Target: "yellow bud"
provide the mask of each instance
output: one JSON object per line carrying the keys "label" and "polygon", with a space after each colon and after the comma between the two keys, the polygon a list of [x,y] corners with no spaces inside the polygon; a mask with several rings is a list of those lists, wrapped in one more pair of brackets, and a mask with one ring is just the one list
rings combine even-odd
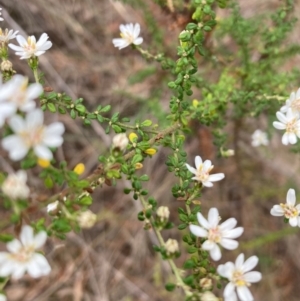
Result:
{"label": "yellow bud", "polygon": [[150,149],[146,149],[144,152],[147,154],[152,156],[152,155],[156,154],[157,150],[153,148],[148,148]]}
{"label": "yellow bud", "polygon": [[195,98],[192,102],[193,107],[196,108],[197,108],[197,107],[199,103],[200,102],[196,99]]}
{"label": "yellow bud", "polygon": [[49,160],[45,160],[45,159],[38,158],[38,161],[37,162],[40,167],[45,168],[49,167],[51,164]]}
{"label": "yellow bud", "polygon": [[136,141],[138,137],[135,133],[130,133],[129,135],[129,139],[132,143],[136,142]]}
{"label": "yellow bud", "polygon": [[83,163],[80,163],[76,165],[74,169],[74,172],[79,175],[80,175],[85,171],[85,167]]}
{"label": "yellow bud", "polygon": [[139,169],[143,168],[143,164],[138,162],[138,163],[135,164],[135,169]]}

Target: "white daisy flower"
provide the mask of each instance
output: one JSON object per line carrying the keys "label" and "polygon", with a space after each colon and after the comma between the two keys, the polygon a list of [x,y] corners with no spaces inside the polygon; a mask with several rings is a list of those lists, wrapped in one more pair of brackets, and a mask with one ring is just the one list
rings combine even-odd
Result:
{"label": "white daisy flower", "polygon": [[[2,14],[1,10],[3,9],[1,7],[0,10],[0,16],[1,16]],[[1,21],[3,21],[5,20],[1,17],[0,17],[0,22]]]}
{"label": "white daisy flower", "polygon": [[[221,276],[228,279],[229,281],[224,290],[224,301],[235,301],[239,299],[243,301],[253,301],[254,299],[248,287],[253,283],[259,282],[262,277],[261,273],[256,271],[249,272],[257,265],[258,261],[258,256],[252,256],[245,261],[244,260],[244,254],[240,254],[236,259],[235,263],[229,262],[218,266],[217,271]],[[237,294],[236,296],[235,287],[237,290]]]}
{"label": "white daisy flower", "polygon": [[252,141],[251,143],[253,147],[257,147],[261,145],[263,145],[267,146],[269,144],[269,140],[267,135],[268,134],[258,129],[252,134]]}
{"label": "white daisy flower", "polygon": [[25,157],[25,156],[32,147],[38,158],[47,160],[51,160],[53,158],[53,154],[49,149],[49,147],[58,147],[62,145],[63,141],[62,135],[64,132],[64,125],[60,122],[55,122],[48,126],[43,125],[44,118],[42,110],[36,109],[27,114],[24,120],[21,116],[17,115],[14,116],[8,120],[8,124],[15,134],[5,137],[2,141],[3,148],[9,152],[9,158],[15,161],[20,160]]}
{"label": "white daisy flower", "polygon": [[29,187],[26,184],[27,179],[27,175],[25,171],[24,170],[20,170],[16,172],[16,173],[8,175],[8,176],[3,183],[1,187],[2,190],[5,195],[14,200],[19,199],[26,199],[29,197],[30,191]]}
{"label": "white daisy flower", "polygon": [[192,167],[188,164],[186,164],[186,166],[191,173],[195,174],[195,176],[191,179],[201,182],[204,186],[208,187],[212,187],[213,185],[212,181],[213,182],[222,180],[225,176],[224,173],[219,173],[211,175],[209,174],[213,168],[214,167],[209,159],[202,162],[202,158],[200,156],[196,156],[195,159],[195,163],[196,169]]}
{"label": "white daisy flower", "polygon": [[143,42],[143,38],[139,37],[140,31],[140,25],[137,23],[134,25],[131,23],[125,25],[121,24],[120,27],[121,34],[121,38],[116,38],[112,41],[115,47],[117,47],[120,49],[122,49],[130,45],[130,44],[139,45]]}
{"label": "white daisy flower", "polygon": [[10,30],[6,29],[3,31],[0,27],[0,42],[4,43],[8,43],[9,40],[14,39],[15,39],[18,33],[18,31],[15,31],[15,33],[12,29]]}
{"label": "white daisy flower", "polygon": [[36,104],[34,100],[43,92],[43,88],[39,83],[35,83],[28,86],[28,78],[21,75],[15,75],[12,79],[0,87],[0,128],[4,123],[5,119],[15,114],[18,109],[23,112],[27,112],[32,110],[35,108]]}
{"label": "white daisy flower", "polygon": [[280,205],[274,205],[270,212],[272,216],[283,216],[287,219],[289,219],[289,223],[292,227],[296,227],[298,225],[300,209],[300,204],[299,204],[295,206],[296,202],[296,198],[295,191],[294,189],[289,189],[287,193],[286,202],[286,204],[281,203]]}
{"label": "white daisy flower", "polygon": [[27,271],[31,277],[35,278],[50,274],[51,268],[46,259],[42,254],[35,252],[35,250],[41,248],[45,244],[47,237],[47,233],[44,231],[40,232],[36,235],[34,235],[33,228],[25,224],[22,228],[20,235],[20,240],[16,239],[10,242],[6,245],[9,252],[0,252],[0,277],[6,277],[11,276],[16,279],[20,279]]}
{"label": "white daisy flower", "polygon": [[282,139],[282,143],[285,145],[291,144],[295,144],[297,141],[297,137],[299,137],[300,139],[300,125],[299,114],[294,112],[293,112],[291,108],[290,107],[287,111],[286,115],[279,111],[275,114],[280,122],[277,121],[273,122],[273,126],[277,129],[286,131],[283,136]]}
{"label": "white daisy flower", "polygon": [[35,56],[39,56],[45,53],[45,51],[51,48],[52,47],[52,43],[48,40],[49,36],[45,33],[43,33],[37,42],[35,36],[29,36],[26,40],[23,36],[19,35],[16,36],[17,42],[18,42],[20,46],[17,46],[13,44],[8,44],[8,46],[12,49],[16,51],[16,55],[21,56],[20,60],[21,59],[28,59]]}
{"label": "white daisy flower", "polygon": [[238,237],[243,233],[244,229],[243,227],[234,228],[238,221],[234,218],[229,218],[219,226],[220,219],[219,214],[217,208],[210,208],[208,215],[208,220],[205,219],[201,213],[197,213],[197,217],[198,221],[201,226],[194,225],[190,225],[190,230],[195,236],[207,238],[207,239],[202,245],[202,249],[209,251],[211,256],[213,260],[218,261],[221,257],[221,253],[220,249],[218,245],[219,244],[226,249],[233,250],[237,248],[239,244],[234,239]]}
{"label": "white daisy flower", "polygon": [[293,109],[291,110],[295,113],[300,113],[300,87],[295,94],[295,92],[293,92],[291,93],[289,98],[286,101],[285,105],[281,107],[280,111],[284,113],[285,113],[289,110],[287,109]]}

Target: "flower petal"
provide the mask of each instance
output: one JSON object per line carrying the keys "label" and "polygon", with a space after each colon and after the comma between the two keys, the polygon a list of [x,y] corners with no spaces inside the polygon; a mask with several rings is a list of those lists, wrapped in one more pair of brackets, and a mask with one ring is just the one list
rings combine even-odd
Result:
{"label": "flower petal", "polygon": [[233,239],[241,236],[244,231],[244,228],[242,227],[237,227],[237,228],[230,230],[224,231],[222,234],[224,238],[228,238]]}
{"label": "flower petal", "polygon": [[210,250],[210,255],[213,260],[216,261],[220,260],[222,256],[219,246],[216,244],[215,244],[213,249]]}
{"label": "flower petal", "polygon": [[33,229],[32,227],[28,225],[24,225],[22,228],[20,235],[20,239],[21,241],[24,246],[32,246],[30,245],[34,244],[34,234]]}
{"label": "flower petal", "polygon": [[207,237],[208,235],[208,231],[204,229],[201,227],[194,225],[190,225],[189,227],[191,232],[193,232],[191,233],[198,237]]}
{"label": "flower petal", "polygon": [[220,242],[220,245],[226,249],[231,250],[233,250],[237,248],[239,244],[237,241],[230,239],[226,238],[222,238]]}
{"label": "flower petal", "polygon": [[249,287],[243,286],[239,286],[237,287],[237,291],[238,297],[239,297],[241,301],[253,301],[254,299],[249,289],[247,288]]}
{"label": "flower petal", "polygon": [[262,278],[262,274],[260,272],[254,271],[253,272],[245,273],[244,276],[245,281],[252,283],[254,283],[259,282]]}
{"label": "flower petal", "polygon": [[225,177],[224,173],[217,173],[219,174],[214,174],[209,176],[208,180],[212,182],[219,181],[225,178]]}
{"label": "flower petal", "polygon": [[47,239],[47,233],[44,231],[39,232],[36,236],[35,234],[34,241],[35,249],[37,249],[43,246],[45,243]]}
{"label": "flower petal", "polygon": [[296,202],[296,198],[295,191],[294,189],[289,189],[287,193],[286,202],[289,206],[290,205],[294,206]]}
{"label": "flower petal", "polygon": [[237,224],[237,220],[234,218],[229,218],[220,225],[220,228],[222,231],[229,230],[233,229],[236,225]]}
{"label": "flower petal", "polygon": [[202,165],[202,158],[200,156],[196,156],[195,159],[195,165],[197,170],[198,170],[200,165]]}
{"label": "flower petal", "polygon": [[257,265],[258,261],[258,257],[256,256],[252,256],[248,258],[244,263],[242,267],[243,272],[245,273],[251,270]]}
{"label": "flower petal", "polygon": [[22,246],[21,242],[17,239],[15,239],[7,243],[6,248],[7,246],[8,251],[14,254],[18,253],[21,250]]}
{"label": "flower petal", "polygon": [[206,229],[210,229],[210,224],[208,222],[199,211],[197,214],[197,218],[199,223],[202,227]]}
{"label": "flower petal", "polygon": [[217,208],[211,208],[208,213],[208,222],[210,226],[210,228],[215,228],[219,223],[219,213]]}

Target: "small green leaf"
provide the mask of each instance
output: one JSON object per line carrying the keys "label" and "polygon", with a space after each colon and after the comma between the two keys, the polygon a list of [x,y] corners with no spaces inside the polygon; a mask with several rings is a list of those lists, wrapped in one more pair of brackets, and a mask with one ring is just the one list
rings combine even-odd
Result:
{"label": "small green leaf", "polygon": [[147,127],[152,125],[152,121],[150,120],[146,120],[142,122],[141,125],[143,127]]}
{"label": "small green leaf", "polygon": [[64,107],[60,106],[58,106],[58,112],[61,114],[65,114],[66,113],[66,109]]}
{"label": "small green leaf", "polygon": [[6,243],[13,240],[14,238],[14,236],[10,234],[2,233],[0,235],[0,241],[4,242],[5,243]]}
{"label": "small green leaf", "polygon": [[188,260],[184,262],[183,267],[185,269],[191,269],[195,267],[196,266],[194,261],[190,259],[188,259]]}
{"label": "small green leaf", "polygon": [[86,196],[82,198],[81,198],[78,203],[81,205],[88,206],[92,204],[93,200],[91,197],[92,196]]}
{"label": "small green leaf", "polygon": [[197,248],[193,246],[189,246],[187,250],[188,253],[191,254],[192,254],[198,251],[198,248]]}
{"label": "small green leaf", "polygon": [[79,104],[75,106],[75,109],[81,113],[85,113],[86,111],[86,109],[84,105],[80,104]]}
{"label": "small green leaf", "polygon": [[49,176],[48,175],[44,181],[44,183],[45,187],[49,189],[53,187],[53,181],[51,177]]}
{"label": "small green leaf", "polygon": [[57,97],[57,94],[54,92],[52,92],[47,95],[47,100],[50,100]]}
{"label": "small green leaf", "polygon": [[176,285],[172,283],[168,283],[165,285],[165,289],[168,291],[173,291],[176,287]]}
{"label": "small green leaf", "polygon": [[132,161],[131,161],[133,165],[137,163],[142,161],[143,160],[143,156],[139,154],[136,154],[132,159]]}
{"label": "small green leaf", "polygon": [[80,188],[84,188],[89,187],[90,184],[89,181],[85,180],[79,180],[81,181],[77,181],[74,183],[76,187]]}
{"label": "small green leaf", "polygon": [[122,132],[122,128],[117,125],[113,124],[112,127],[116,134],[117,133],[121,133]]}
{"label": "small green leaf", "polygon": [[106,105],[106,106],[99,110],[98,108],[99,113],[100,112],[106,112],[110,111],[111,107],[111,105]]}
{"label": "small green leaf", "polygon": [[101,124],[104,120],[104,119],[101,115],[97,115],[97,119]]}
{"label": "small green leaf", "polygon": [[70,112],[70,115],[72,119],[75,119],[76,117],[76,112],[73,108]]}
{"label": "small green leaf", "polygon": [[52,103],[47,103],[47,107],[50,112],[55,113],[56,112],[56,108],[54,104]]}
{"label": "small green leaf", "polygon": [[153,247],[154,251],[159,252],[161,251],[160,247],[156,245],[153,245]]}
{"label": "small green leaf", "polygon": [[142,175],[140,178],[140,181],[148,181],[149,180],[149,176],[145,174],[146,175]]}
{"label": "small green leaf", "polygon": [[178,227],[179,230],[181,230],[185,229],[188,225],[184,223],[185,224],[180,224]]}

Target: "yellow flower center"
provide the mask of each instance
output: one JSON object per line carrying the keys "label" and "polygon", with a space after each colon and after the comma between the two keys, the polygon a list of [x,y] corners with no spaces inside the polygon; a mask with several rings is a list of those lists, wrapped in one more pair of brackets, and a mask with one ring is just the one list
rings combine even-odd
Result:
{"label": "yellow flower center", "polygon": [[35,51],[36,49],[36,43],[34,39],[29,36],[27,40],[27,46],[24,47],[29,51]]}
{"label": "yellow flower center", "polygon": [[208,236],[208,240],[218,243],[220,242],[222,237],[221,233],[219,229],[219,227],[214,228],[210,229],[209,228]]}
{"label": "yellow flower center", "polygon": [[35,246],[27,246],[29,247],[24,247],[18,252],[14,254],[10,254],[9,256],[14,260],[18,262],[24,263],[29,261],[34,253],[35,248],[33,247]]}
{"label": "yellow flower center", "polygon": [[296,124],[298,120],[299,119],[295,118],[294,119],[286,124],[286,132],[289,133],[296,133],[297,131],[297,129]]}
{"label": "yellow flower center", "polygon": [[209,177],[209,173],[210,173],[214,166],[212,165],[209,169],[208,168],[205,172],[203,164],[200,164],[197,170],[197,175],[196,173],[197,180],[202,182],[207,181]]}
{"label": "yellow flower center", "polygon": [[121,38],[126,40],[127,42],[131,44],[132,42],[133,44],[134,38],[130,33],[126,32],[124,33],[120,33]]}
{"label": "yellow flower center", "polygon": [[295,217],[299,215],[299,213],[297,209],[292,205],[287,204],[283,204],[281,203],[280,205],[284,211],[284,216],[289,219],[293,217]]}
{"label": "yellow flower center", "polygon": [[34,129],[30,132],[28,131],[24,131],[20,133],[20,136],[25,144],[29,147],[35,146],[41,143],[42,140],[44,135],[44,126],[41,126],[36,129]]}
{"label": "yellow flower center", "polygon": [[250,286],[250,284],[246,282],[244,278],[244,274],[239,270],[235,270],[232,277],[232,281],[235,285],[236,286]]}

